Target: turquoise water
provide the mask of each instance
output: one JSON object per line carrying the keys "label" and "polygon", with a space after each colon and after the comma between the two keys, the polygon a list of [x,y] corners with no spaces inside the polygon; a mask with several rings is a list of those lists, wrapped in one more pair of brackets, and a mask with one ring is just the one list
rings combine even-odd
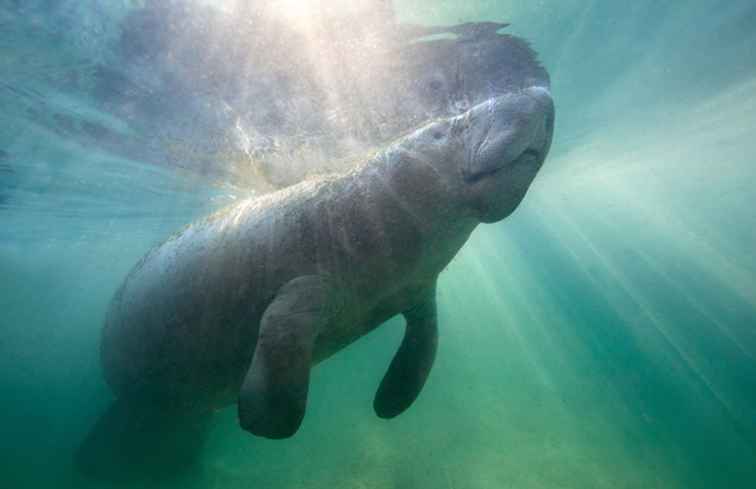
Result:
{"label": "turquoise water", "polygon": [[[413,408],[388,423],[372,413],[373,394],[401,338],[402,324],[397,318],[319,366],[313,373],[307,416],[297,436],[283,442],[254,438],[239,429],[233,407],[219,412],[197,468],[173,479],[132,483],[132,487],[399,488],[743,488],[756,486],[756,178],[756,29],[756,8],[751,1],[627,2],[428,2],[394,2],[400,20],[434,25],[485,20],[512,22],[509,32],[530,40],[550,73],[558,117],[554,143],[547,163],[516,214],[501,223],[480,227],[440,279],[440,346],[429,382]],[[111,398],[99,368],[98,340],[108,301],[127,272],[148,249],[190,221],[250,191],[226,174],[170,163],[160,164],[132,121],[104,107],[98,95],[98,68],[114,63],[113,47],[127,15],[143,1],[0,1],[0,400],[0,487],[110,487],[77,474],[71,459],[79,442]],[[140,152],[122,142],[143,142]]]}

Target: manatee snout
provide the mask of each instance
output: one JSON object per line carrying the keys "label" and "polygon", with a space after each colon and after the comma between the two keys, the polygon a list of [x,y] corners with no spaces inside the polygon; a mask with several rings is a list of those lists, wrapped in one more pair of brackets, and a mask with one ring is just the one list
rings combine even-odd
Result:
{"label": "manatee snout", "polygon": [[474,182],[505,169],[521,164],[528,164],[540,167],[550,146],[554,115],[554,105],[549,91],[542,87],[532,87],[518,92],[489,99],[475,106],[462,116],[470,130],[467,156],[462,171],[466,181]]}

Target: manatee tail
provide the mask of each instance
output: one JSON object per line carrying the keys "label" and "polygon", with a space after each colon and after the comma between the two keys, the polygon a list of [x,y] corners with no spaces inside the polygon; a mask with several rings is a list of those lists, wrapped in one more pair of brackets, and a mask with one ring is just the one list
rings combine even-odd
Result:
{"label": "manatee tail", "polygon": [[169,478],[180,474],[190,468],[197,460],[210,425],[211,413],[206,411],[201,413],[189,413],[168,407],[149,404],[136,404],[116,399],[95,424],[80,446],[75,456],[75,465],[81,473],[94,478],[115,481],[149,478]]}

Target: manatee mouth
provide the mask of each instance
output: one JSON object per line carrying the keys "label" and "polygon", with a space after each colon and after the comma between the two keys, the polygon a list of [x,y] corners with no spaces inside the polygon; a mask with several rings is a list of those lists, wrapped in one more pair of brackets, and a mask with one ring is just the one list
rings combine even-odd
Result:
{"label": "manatee mouth", "polygon": [[463,176],[465,181],[469,183],[475,183],[481,180],[488,178],[501,172],[502,170],[512,168],[518,165],[525,164],[534,164],[537,166],[536,171],[540,166],[541,156],[541,152],[533,148],[528,148],[520,154],[516,159],[493,165],[483,165],[486,169],[474,174],[466,173]]}

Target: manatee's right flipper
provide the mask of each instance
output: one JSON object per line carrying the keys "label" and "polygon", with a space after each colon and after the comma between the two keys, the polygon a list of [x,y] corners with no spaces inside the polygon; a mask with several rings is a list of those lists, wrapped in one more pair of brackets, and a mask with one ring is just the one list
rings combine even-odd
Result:
{"label": "manatee's right flipper", "polygon": [[387,371],[379,387],[374,400],[374,409],[377,415],[382,418],[392,418],[403,412],[412,404],[419,394],[426,381],[434,361],[437,345],[437,317],[435,297],[435,286],[432,286],[413,308],[403,313],[407,324],[404,338]]}
{"label": "manatee's right flipper", "polygon": [[300,276],[283,286],[265,312],[261,321],[257,342],[251,365],[245,377],[239,395],[238,410],[239,422],[244,429],[256,435],[274,439],[290,437],[298,430],[304,416],[308,390],[313,345],[322,325],[327,321],[328,311],[327,303],[329,291],[325,282],[319,275]]}
{"label": "manatee's right flipper", "polygon": [[192,467],[198,458],[210,425],[211,415],[209,411],[193,412],[154,402],[130,402],[124,399],[119,399],[112,402],[90,431],[78,449],[74,461],[79,472],[93,478],[115,482],[133,481],[139,479],[172,478]]}

